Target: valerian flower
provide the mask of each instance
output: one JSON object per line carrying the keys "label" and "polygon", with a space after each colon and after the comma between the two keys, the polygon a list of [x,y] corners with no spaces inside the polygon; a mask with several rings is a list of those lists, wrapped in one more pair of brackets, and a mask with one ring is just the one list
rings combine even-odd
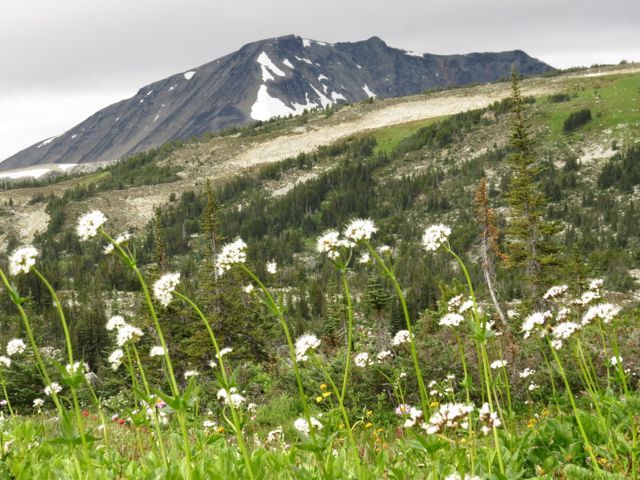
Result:
{"label": "valerian flower", "polygon": [[22,339],[13,339],[8,342],[6,349],[7,355],[11,356],[22,353],[26,350],[26,345]]}
{"label": "valerian flower", "polygon": [[295,344],[296,359],[298,362],[305,361],[308,359],[307,353],[311,350],[315,349],[320,346],[320,341],[314,334],[307,333],[298,338]]}
{"label": "valerian flower", "polygon": [[159,280],[154,283],[153,288],[154,295],[161,305],[167,307],[172,299],[173,293],[180,281],[180,273],[169,273],[162,276]]}
{"label": "valerian flower", "polygon": [[410,341],[410,335],[408,330],[401,330],[395,333],[392,343],[394,346],[398,346],[402,344],[407,343]]}
{"label": "valerian flower", "polygon": [[347,239],[354,242],[358,242],[364,240],[369,240],[373,234],[377,231],[377,228],[371,219],[354,219],[350,223],[345,230],[344,235]]}
{"label": "valerian flower", "polygon": [[424,233],[422,239],[422,245],[426,251],[435,251],[447,241],[451,233],[451,229],[447,226],[440,224],[436,224],[438,225],[433,225],[427,228]]}
{"label": "valerian flower", "polygon": [[85,214],[78,220],[77,233],[81,240],[87,240],[97,235],[99,228],[106,223],[106,217],[101,211],[95,210]]}
{"label": "valerian flower", "polygon": [[247,245],[241,238],[237,238],[236,240],[223,246],[219,254],[216,259],[216,267],[218,275],[222,275],[226,272],[230,270],[233,265],[245,263],[246,259],[246,255]]}
{"label": "valerian flower", "polygon": [[40,255],[37,249],[31,246],[24,246],[15,250],[9,257],[9,271],[10,275],[15,276],[21,273],[29,273],[30,269],[35,265],[36,258]]}

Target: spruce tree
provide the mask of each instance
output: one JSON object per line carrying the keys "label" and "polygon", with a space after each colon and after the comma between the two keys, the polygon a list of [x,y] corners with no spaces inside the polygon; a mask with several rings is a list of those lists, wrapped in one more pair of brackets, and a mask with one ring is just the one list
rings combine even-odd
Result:
{"label": "spruce tree", "polygon": [[509,189],[506,196],[509,209],[509,217],[506,232],[506,267],[517,270],[523,280],[524,304],[531,305],[536,303],[543,290],[550,285],[554,277],[554,268],[558,262],[558,250],[553,237],[559,230],[557,225],[545,219],[547,200],[542,191],[538,178],[541,172],[529,123],[525,120],[525,103],[521,94],[519,74],[513,69],[512,74],[512,122],[510,140],[510,153],[507,157],[510,173]]}

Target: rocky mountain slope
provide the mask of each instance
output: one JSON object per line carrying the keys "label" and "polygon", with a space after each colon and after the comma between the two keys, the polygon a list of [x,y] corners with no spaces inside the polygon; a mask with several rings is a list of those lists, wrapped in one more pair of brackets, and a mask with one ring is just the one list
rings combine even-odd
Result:
{"label": "rocky mountain slope", "polygon": [[370,98],[390,98],[416,94],[428,89],[494,81],[508,75],[513,64],[524,76],[548,72],[552,68],[520,51],[445,56],[408,52],[390,47],[377,36],[361,42],[332,44],[304,39],[296,36],[285,36],[251,43],[230,54],[194,69],[180,73],[141,88],[135,96],[107,107],[58,137],[49,138],[18,153],[0,163],[0,171],[46,164],[80,164],[116,160],[176,139],[184,139],[233,126],[239,126],[258,120],[263,121],[278,116],[298,115],[308,109],[323,108],[339,103],[351,103]]}

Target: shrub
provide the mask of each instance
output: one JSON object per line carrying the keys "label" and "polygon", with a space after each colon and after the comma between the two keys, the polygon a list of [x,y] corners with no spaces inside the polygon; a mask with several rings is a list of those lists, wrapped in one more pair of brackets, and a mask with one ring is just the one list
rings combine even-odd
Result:
{"label": "shrub", "polygon": [[575,130],[592,120],[592,115],[590,109],[583,109],[576,112],[571,113],[565,121],[563,125],[563,130],[566,134]]}

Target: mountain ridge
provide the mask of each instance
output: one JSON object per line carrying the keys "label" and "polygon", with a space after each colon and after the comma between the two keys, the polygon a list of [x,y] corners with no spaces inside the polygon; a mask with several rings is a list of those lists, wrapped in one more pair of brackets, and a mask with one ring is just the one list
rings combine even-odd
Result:
{"label": "mountain ridge", "polygon": [[329,43],[289,35],[248,43],[238,50],[195,68],[175,74],[140,88],[134,96],[108,106],[62,134],[30,146],[0,163],[0,171],[45,164],[81,164],[116,160],[177,139],[185,139],[205,133],[274,117],[301,114],[305,109],[324,108],[341,103],[351,103],[371,98],[389,98],[415,94],[430,88],[439,88],[498,80],[507,75],[514,64],[524,76],[548,72],[552,68],[520,50],[502,52],[455,55],[418,54],[390,47],[379,36],[356,42]]}

